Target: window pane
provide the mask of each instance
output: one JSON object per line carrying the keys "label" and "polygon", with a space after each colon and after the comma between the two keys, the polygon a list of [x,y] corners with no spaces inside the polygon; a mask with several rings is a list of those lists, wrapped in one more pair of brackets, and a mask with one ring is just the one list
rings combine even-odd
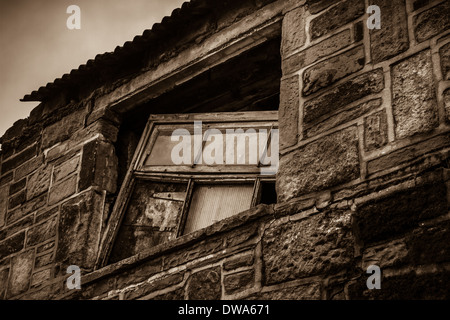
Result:
{"label": "window pane", "polygon": [[253,194],[253,184],[232,184],[230,185],[199,185],[195,187],[184,231],[185,234],[204,228],[216,222],[234,215],[250,208]]}

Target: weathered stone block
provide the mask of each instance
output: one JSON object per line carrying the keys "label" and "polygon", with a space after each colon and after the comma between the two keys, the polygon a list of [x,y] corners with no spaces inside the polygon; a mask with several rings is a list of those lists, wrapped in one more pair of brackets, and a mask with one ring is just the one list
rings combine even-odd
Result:
{"label": "weathered stone block", "polygon": [[392,67],[393,112],[395,123],[395,131],[397,138],[404,138],[418,133],[427,132],[433,129],[439,125],[432,64],[430,52],[426,50],[398,63]]}
{"label": "weathered stone block", "polygon": [[221,271],[219,266],[212,268],[200,271],[191,275],[188,281],[187,294],[189,300],[220,300],[221,296],[222,289],[221,284]]}
{"label": "weathered stone block", "polygon": [[39,285],[48,280],[51,278],[51,268],[47,268],[47,269],[42,270],[35,273],[32,276],[31,285],[30,283],[31,288],[39,286]]}
{"label": "weathered stone block", "polygon": [[0,231],[0,239],[5,239],[10,236],[22,230],[24,230],[28,227],[32,225],[34,220],[34,215],[30,215],[13,224],[12,224]]}
{"label": "weathered stone block", "polygon": [[23,179],[19,181],[10,185],[9,194],[10,195],[12,195],[25,188],[26,184],[26,179]]}
{"label": "weathered stone block", "polygon": [[55,261],[62,263],[62,270],[70,265],[77,265],[81,268],[87,269],[92,268],[96,260],[101,226],[103,215],[103,196],[93,191],[88,191],[68,201],[61,206],[60,220],[58,226],[58,234],[64,234],[59,240]]}
{"label": "weathered stone block", "polygon": [[40,155],[28,161],[16,169],[15,174],[15,180],[21,179],[31,173],[37,169],[42,165],[43,161],[43,155]]}
{"label": "weathered stone block", "polygon": [[310,29],[311,39],[316,39],[356,19],[361,16],[365,13],[365,5],[364,1],[360,0],[346,0],[342,1],[335,6],[331,8],[318,17],[312,20],[310,24]]}
{"label": "weathered stone block", "polygon": [[55,217],[41,224],[37,225],[32,228],[28,230],[26,244],[27,242],[27,247],[36,245],[37,244],[42,243],[56,235],[56,231],[57,217]]}
{"label": "weathered stone block", "polygon": [[369,4],[379,6],[381,10],[382,20],[380,29],[374,29],[370,31],[371,45],[371,54],[373,63],[378,63],[393,57],[405,51],[409,48],[409,43],[405,0],[371,0]]}
{"label": "weathered stone block", "polygon": [[289,74],[305,67],[350,45],[351,43],[351,38],[350,31],[351,30],[347,29],[331,37],[324,40],[317,44],[310,47],[283,60],[282,63],[283,74]]}
{"label": "weathered stone block", "polygon": [[406,147],[402,149],[394,151],[384,156],[375,159],[368,162],[368,173],[371,174],[379,171],[397,166],[407,162],[412,161],[418,157],[432,151],[438,150],[446,146],[450,145],[449,133],[437,136],[430,139],[411,146]]}
{"label": "weathered stone block", "polygon": [[74,112],[70,113],[61,120],[47,127],[43,130],[42,141],[42,148],[45,149],[52,146],[57,143],[65,140],[69,138],[74,133],[84,127],[86,112],[85,108],[83,108]]}
{"label": "weathered stone block", "polygon": [[360,239],[366,244],[372,243],[397,237],[416,226],[420,221],[433,218],[447,213],[446,188],[444,183],[429,184],[415,188],[397,192],[391,195],[370,201],[366,203],[358,205],[354,216],[355,224],[359,229]]}
{"label": "weathered stone block", "polygon": [[11,259],[11,266],[9,282],[7,292],[7,298],[10,298],[20,294],[28,290],[30,285],[31,275],[34,259],[34,249],[23,252]]}
{"label": "weathered stone block", "polygon": [[350,121],[354,120],[375,109],[381,106],[382,100],[381,98],[379,99],[375,99],[358,105],[349,109],[345,109],[325,120],[316,124],[304,124],[305,135],[308,137],[312,137],[313,136],[331,129]]}
{"label": "weathered stone block", "polygon": [[7,213],[7,217],[6,222],[8,225],[14,222],[31,213],[46,204],[46,195],[42,195],[42,196],[36,198],[30,201],[28,201],[16,210],[10,211]]}
{"label": "weathered stone block", "polygon": [[9,198],[8,207],[9,210],[13,209],[20,205],[24,204],[26,201],[26,190],[24,190],[19,193]]}
{"label": "weathered stone block", "polygon": [[0,187],[0,227],[3,227],[5,224],[7,210],[8,190],[8,186],[3,186],[5,187]]}
{"label": "weathered stone block", "polygon": [[439,53],[440,53],[441,65],[442,75],[444,80],[450,80],[450,43],[448,43],[440,48]]}
{"label": "weathered stone block", "polygon": [[370,265],[377,265],[382,269],[394,266],[397,266],[405,262],[408,254],[408,249],[404,241],[405,240],[395,240],[388,243],[384,243],[380,245],[367,248],[364,252],[362,258],[362,266],[363,270],[367,270]]}
{"label": "weathered stone block", "polygon": [[262,243],[263,248],[264,278],[265,284],[273,284],[310,276],[321,274],[329,275],[340,271],[350,266],[353,261],[353,242],[351,222],[351,213],[344,211],[336,211],[319,214],[297,222],[291,222],[277,226],[268,228],[263,236]]}
{"label": "weathered stone block", "polygon": [[427,10],[416,15],[413,20],[415,34],[417,42],[422,42],[450,28],[450,15],[448,14],[450,11],[450,1],[443,1],[443,2]]}
{"label": "weathered stone block", "polygon": [[111,193],[116,193],[117,184],[117,176],[118,168],[117,170],[118,161],[114,150],[114,146],[111,144],[97,140],[90,142],[83,147],[83,152],[79,184],[79,190],[82,191],[92,186],[97,186]]}
{"label": "weathered stone block", "polygon": [[117,287],[122,288],[126,287],[132,284],[141,282],[155,274],[162,271],[162,258],[153,259],[133,268],[133,269],[123,272],[117,276]]}
{"label": "weathered stone block", "polygon": [[359,158],[357,128],[352,127],[322,138],[282,157],[280,161],[280,165],[277,177],[277,189],[278,201],[282,202],[304,194],[338,185],[342,183],[348,182],[359,177]]}
{"label": "weathered stone block", "polygon": [[165,294],[159,295],[151,299],[154,300],[169,300],[167,301],[176,300],[184,300],[184,289],[182,288],[180,288],[173,291],[169,292]]}
{"label": "weathered stone block", "polygon": [[315,14],[327,8],[333,4],[334,4],[341,0],[307,0],[306,3],[309,11],[313,14]]}
{"label": "weathered stone block", "polygon": [[321,287],[320,283],[311,283],[297,286],[284,288],[268,292],[263,292],[252,295],[246,299],[253,300],[321,300]]}
{"label": "weathered stone block", "polygon": [[47,166],[37,171],[29,177],[28,181],[27,196],[28,200],[32,199],[48,191],[50,185],[52,166]]}
{"label": "weathered stone block", "polygon": [[233,270],[242,267],[250,266],[253,265],[254,259],[254,255],[255,254],[251,253],[231,260],[225,261],[223,265],[223,269],[226,271]]}
{"label": "weathered stone block", "polygon": [[413,10],[415,11],[429,4],[432,0],[415,0],[413,4]]}
{"label": "weathered stone block", "polygon": [[35,259],[35,269],[37,268],[41,268],[49,265],[53,263],[54,259],[54,254],[55,253],[51,252],[47,254],[45,254],[40,256]]}
{"label": "weathered stone block", "polygon": [[447,122],[450,122],[450,89],[448,89],[443,92],[444,97],[444,104],[446,116]]}
{"label": "weathered stone block", "polygon": [[126,292],[124,299],[127,300],[131,300],[139,298],[152,293],[153,292],[167,288],[178,284],[182,282],[184,278],[184,273],[180,273],[178,274],[170,275],[164,278],[142,284],[135,287],[131,290]]}
{"label": "weathered stone block", "polygon": [[280,135],[279,140],[281,149],[295,145],[297,143],[299,114],[299,98],[300,92],[298,75],[281,81],[281,85],[279,115],[279,127]]}
{"label": "weathered stone block", "polygon": [[339,80],[353,73],[362,69],[365,63],[364,46],[360,46],[349,50],[341,54],[319,63],[307,69],[303,74],[303,95],[307,96],[338,81]]}
{"label": "weathered stone block", "polygon": [[364,134],[364,145],[366,151],[370,151],[381,147],[387,144],[388,140],[387,131],[387,116],[384,110],[368,116],[364,120],[364,125],[365,129]]}
{"label": "weathered stone block", "polygon": [[412,266],[410,272],[388,277],[382,275],[381,282],[382,290],[369,290],[366,285],[367,277],[366,272],[362,273],[361,278],[355,283],[348,287],[348,295],[350,300],[360,300],[364,299],[377,300],[444,300],[450,298],[450,292],[447,285],[450,281],[450,272],[446,271],[441,271],[438,273],[428,273],[418,274],[414,271],[418,266]]}
{"label": "weathered stone block", "polygon": [[11,254],[18,252],[23,249],[24,245],[25,236],[25,232],[21,232],[5,240],[1,241],[0,242],[0,257],[5,257]]}
{"label": "weathered stone block", "polygon": [[251,270],[244,271],[229,275],[224,276],[224,280],[223,280],[225,292],[228,295],[234,294],[245,290],[246,289],[250,288],[254,285],[255,277],[255,273],[253,269]]}
{"label": "weathered stone block", "polygon": [[294,51],[303,46],[305,42],[306,38],[305,27],[305,16],[306,18],[305,8],[301,6],[289,12],[284,16],[282,28],[282,42],[281,46],[282,56],[286,57],[290,55]]}
{"label": "weathered stone block", "polygon": [[14,176],[13,172],[9,172],[1,176],[0,181],[0,186],[3,186],[7,184],[13,180]]}
{"label": "weathered stone block", "polygon": [[376,70],[365,73],[355,77],[331,90],[331,91],[306,102],[304,105],[304,123],[310,123],[326,115],[332,116],[331,114],[338,112],[341,108],[370,94],[377,93],[384,89],[384,78],[382,69],[376,69]]}
{"label": "weathered stone block", "polygon": [[36,144],[26,149],[18,154],[15,155],[7,160],[2,162],[2,167],[1,173],[5,173],[8,171],[18,167],[22,164],[34,157],[36,156],[38,148]]}
{"label": "weathered stone block", "polygon": [[1,300],[5,299],[5,295],[7,287],[8,282],[9,268],[3,268],[5,269],[0,269],[0,298]]}
{"label": "weathered stone block", "polygon": [[55,183],[60,181],[71,175],[73,173],[77,171],[80,161],[80,156],[76,156],[69,160],[68,160],[59,166],[54,168],[53,175],[53,182]]}
{"label": "weathered stone block", "polygon": [[73,176],[62,182],[53,186],[52,187],[49,193],[49,204],[52,205],[57,203],[67,198],[72,195],[76,192],[77,184],[77,175],[73,175]]}
{"label": "weathered stone block", "polygon": [[189,248],[165,256],[163,261],[164,271],[171,268],[193,260],[216,252],[224,248],[223,239],[219,238],[217,239],[208,239],[208,241],[203,241]]}

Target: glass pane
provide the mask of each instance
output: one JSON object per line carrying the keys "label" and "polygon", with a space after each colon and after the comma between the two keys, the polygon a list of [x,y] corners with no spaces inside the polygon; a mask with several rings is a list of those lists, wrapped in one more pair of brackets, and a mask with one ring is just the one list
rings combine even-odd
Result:
{"label": "glass pane", "polygon": [[234,215],[250,208],[253,194],[253,184],[231,184],[229,185],[199,185],[195,187],[184,231],[185,234],[204,228],[216,222]]}
{"label": "glass pane", "polygon": [[160,131],[152,147],[150,154],[145,161],[144,166],[171,166],[184,165],[209,166],[223,165],[227,166],[240,165],[256,166],[264,152],[268,139],[270,128],[246,128],[242,129],[230,128],[223,128],[218,129],[210,127],[209,129],[204,128],[197,132],[187,125],[187,128],[179,128],[173,131]]}

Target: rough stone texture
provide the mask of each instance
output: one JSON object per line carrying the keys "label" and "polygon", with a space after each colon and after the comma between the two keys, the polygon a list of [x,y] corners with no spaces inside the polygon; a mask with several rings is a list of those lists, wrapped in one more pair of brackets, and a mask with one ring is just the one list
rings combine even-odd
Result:
{"label": "rough stone texture", "polygon": [[5,223],[6,217],[7,207],[8,191],[8,187],[6,186],[2,187],[0,187],[0,227],[3,227]]}
{"label": "rough stone texture", "polygon": [[301,148],[282,157],[280,163],[277,179],[277,193],[279,202],[286,201],[290,199],[306,193],[335,186],[350,181],[359,177],[359,157],[357,131],[356,127],[351,127],[347,129],[333,134],[313,142]]}
{"label": "rough stone texture", "polygon": [[386,169],[401,165],[413,160],[429,152],[435,151],[440,149],[446,146],[450,145],[450,138],[448,133],[446,134],[437,136],[425,141],[397,150],[386,155],[375,159],[368,162],[368,173],[370,174]]}
{"label": "rough stone texture", "polygon": [[426,50],[421,52],[402,61],[393,66],[392,71],[393,103],[393,112],[395,123],[395,131],[397,138],[404,138],[418,133],[427,132],[433,129],[439,125],[437,111],[437,104],[435,94],[435,89],[430,51]]}
{"label": "rough stone texture", "polygon": [[261,292],[250,296],[246,299],[253,300],[317,300],[321,299],[321,287],[320,283],[311,283],[309,284],[305,284],[293,287],[289,287],[283,288],[277,290],[266,292]]}
{"label": "rough stone texture", "polygon": [[55,217],[51,219],[28,230],[26,244],[27,242],[27,247],[36,245],[37,244],[42,243],[56,235],[56,231],[57,217]]}
{"label": "rough stone texture", "polygon": [[55,204],[67,198],[75,193],[76,193],[76,191],[78,179],[77,175],[72,175],[70,178],[52,186],[50,190],[48,203],[51,205]]}
{"label": "rough stone texture", "polygon": [[279,137],[280,149],[286,148],[294,145],[297,143],[299,114],[299,76],[294,76],[289,78],[282,80],[281,85],[279,115]]}
{"label": "rough stone texture", "polygon": [[[444,91],[444,104],[446,116],[447,121],[450,122],[450,89],[448,89]],[[1,225],[1,221],[0,223]]]}
{"label": "rough stone texture", "polygon": [[251,253],[247,255],[246,255],[224,262],[223,267],[224,270],[227,271],[239,268],[253,265],[254,259],[254,255],[255,254]]}
{"label": "rough stone texture", "polygon": [[422,42],[450,28],[450,15],[448,14],[450,11],[450,1],[443,1],[442,3],[435,6],[415,16],[413,20],[415,34],[417,42]]}
{"label": "rough stone texture", "polygon": [[1,172],[4,173],[17,167],[26,162],[37,155],[37,146],[35,143],[34,145],[15,155],[13,157],[3,161],[1,165]]}
{"label": "rough stone texture", "polygon": [[311,38],[314,39],[318,38],[350,22],[356,19],[361,16],[365,13],[365,6],[364,1],[360,0],[345,0],[347,1],[342,1],[328,10],[318,17],[312,20],[310,24],[310,28]]}
{"label": "rough stone texture", "polygon": [[59,166],[54,168],[53,173],[53,182],[55,183],[60,181],[64,179],[73,173],[77,171],[80,160],[79,156],[76,156],[69,160],[68,160]]}
{"label": "rough stone texture", "polygon": [[10,197],[8,203],[8,210],[14,209],[15,208],[20,205],[21,205],[26,202],[26,191],[24,190],[19,193],[15,195]]}
{"label": "rough stone texture", "polygon": [[263,249],[264,279],[265,284],[272,284],[320,274],[331,274],[336,273],[350,266],[353,259],[353,241],[351,229],[351,213],[343,211],[322,213],[298,222],[292,222],[268,228],[265,233],[262,240]]}
{"label": "rough stone texture", "polygon": [[8,283],[9,269],[10,268],[3,268],[5,269],[0,269],[0,298],[1,300],[5,299],[5,295]]}
{"label": "rough stone texture", "polygon": [[47,196],[44,194],[32,200],[27,202],[17,209],[12,211],[7,212],[7,217],[6,221],[7,225],[11,224],[29,214],[35,211],[45,205]]}
{"label": "rough stone texture", "polygon": [[61,120],[45,128],[42,135],[42,148],[47,148],[52,146],[57,143],[65,140],[69,138],[74,133],[84,127],[86,111],[85,108],[79,110],[68,115]]}
{"label": "rough stone texture", "polygon": [[371,243],[399,235],[413,228],[421,221],[442,215],[447,212],[446,191],[445,183],[436,183],[394,193],[394,194],[359,205],[354,216],[355,220],[355,225],[358,227],[361,240],[365,243]]}
{"label": "rough stone texture", "polygon": [[178,300],[184,300],[184,289],[182,288],[180,288],[165,294],[159,295],[151,299],[152,300],[161,300],[165,301]]}
{"label": "rough stone texture", "polygon": [[447,285],[450,281],[450,272],[446,271],[442,271],[438,273],[426,273],[418,274],[414,270],[398,275],[388,277],[382,276],[381,282],[382,290],[369,290],[366,284],[367,274],[363,274],[360,279],[356,283],[349,286],[348,291],[349,300],[360,300],[364,299],[377,300],[448,300],[450,297],[450,292]]}
{"label": "rough stone texture", "polygon": [[450,235],[450,223],[447,221],[435,226],[422,226],[407,235],[401,239],[397,239],[391,242],[367,248],[364,252],[363,257],[363,263],[362,268],[366,269],[369,265],[374,264],[379,266],[383,269],[388,267],[419,264],[440,263],[446,262],[450,260],[450,244],[447,240]]}
{"label": "rough stone texture", "polygon": [[35,269],[37,268],[41,268],[49,265],[53,263],[54,259],[54,254],[55,253],[51,252],[38,257],[37,257],[35,261]]}
{"label": "rough stone texture", "polygon": [[114,147],[110,144],[99,140],[95,140],[86,144],[83,148],[83,152],[81,169],[79,183],[79,188],[80,192],[92,186],[97,186],[111,193],[115,193],[117,186],[117,171],[118,161],[114,151]]}
{"label": "rough stone texture", "polygon": [[364,135],[364,145],[366,151],[371,151],[375,149],[379,148],[387,144],[388,140],[387,131],[387,118],[386,113],[384,110],[368,116],[364,120],[364,124],[365,128]]}
{"label": "rough stone texture", "polygon": [[224,285],[225,293],[229,295],[242,291],[248,288],[253,286],[255,278],[255,274],[254,270],[248,270],[224,276],[224,280],[223,281]]}
{"label": "rough stone texture", "polygon": [[326,115],[328,118],[332,114],[338,112],[341,108],[350,103],[359,100],[367,95],[380,92],[384,87],[384,78],[382,69],[378,69],[362,74],[340,85],[328,92],[304,103],[304,123],[310,123]]}
{"label": "rough stone texture", "polygon": [[24,245],[25,234],[25,230],[9,238],[2,241],[0,241],[0,257],[6,257],[11,254],[18,252],[23,249]]}
{"label": "rough stone texture", "polygon": [[415,0],[413,4],[413,10],[415,11],[429,4],[432,0]]}
{"label": "rough stone texture", "polygon": [[282,56],[286,57],[290,55],[294,51],[298,49],[304,45],[306,39],[305,26],[305,10],[304,6],[301,6],[289,12],[284,16],[282,28],[282,43],[281,48]]}
{"label": "rough stone texture", "polygon": [[365,63],[365,55],[363,46],[359,46],[317,64],[307,69],[303,74],[303,95],[307,96],[321,89],[326,87],[347,76],[362,69]]}
{"label": "rough stone texture", "polygon": [[440,48],[439,53],[440,51],[441,66],[443,79],[446,80],[450,80],[450,43],[448,43]]}
{"label": "rough stone texture", "polygon": [[[308,137],[312,137],[313,136],[331,129],[350,121],[354,120],[375,109],[381,106],[382,100],[380,99],[375,99],[358,105],[349,109],[345,109],[323,121],[316,124],[309,124],[304,124],[305,135]],[[308,127],[312,125],[312,127]]]}
{"label": "rough stone texture", "polygon": [[28,178],[27,199],[29,200],[34,198],[42,194],[48,190],[50,184],[50,180],[52,168],[51,166],[47,166],[37,171]]}
{"label": "rough stone texture", "polygon": [[27,291],[30,284],[30,280],[34,259],[34,250],[28,250],[12,258],[11,263],[11,267],[8,287],[7,292],[7,298],[13,297]]}
{"label": "rough stone texture", "polygon": [[33,224],[34,219],[33,215],[30,215],[26,217],[2,230],[0,230],[0,239],[5,239],[14,234],[20,231],[25,229]]}
{"label": "rough stone texture", "polygon": [[313,14],[315,14],[319,12],[340,1],[341,0],[307,0],[306,3],[307,7],[308,5],[308,10]]}
{"label": "rough stone texture", "polygon": [[[103,203],[102,196],[93,191],[88,191],[64,203],[61,208],[60,220],[58,224],[58,234],[65,234],[59,240],[56,256],[56,261],[62,263],[62,269],[66,268],[70,265],[77,265],[81,268],[87,269],[92,268],[96,258],[100,233],[99,233],[102,221]],[[91,214],[93,212],[97,213],[95,215]]]}
{"label": "rough stone texture", "polygon": [[216,267],[197,272],[197,273],[192,274],[188,281],[187,295],[189,300],[219,300],[221,297],[222,288],[221,287],[221,272],[220,267]]}
{"label": "rough stone texture", "polygon": [[322,41],[315,45],[311,46],[304,50],[291,56],[283,61],[282,64],[283,74],[289,74],[305,67],[346,47],[351,44],[351,38],[349,29],[347,29]]}
{"label": "rough stone texture", "polygon": [[371,45],[371,54],[373,63],[378,63],[393,57],[405,51],[409,48],[409,43],[407,22],[405,0],[371,0],[369,4],[379,6],[381,11],[381,29],[374,29],[370,31]]}
{"label": "rough stone texture", "polygon": [[42,155],[34,158],[28,161],[19,167],[15,170],[15,179],[17,180],[23,178],[37,169],[43,164],[43,157]]}
{"label": "rough stone texture", "polygon": [[12,195],[24,189],[26,185],[26,179],[23,179],[19,181],[10,185],[9,191],[9,195]]}
{"label": "rough stone texture", "polygon": [[183,273],[177,274],[167,276],[162,279],[159,279],[155,281],[150,281],[136,287],[132,289],[125,294],[125,300],[130,300],[139,298],[149,294],[153,292],[167,288],[182,282],[184,275]]}

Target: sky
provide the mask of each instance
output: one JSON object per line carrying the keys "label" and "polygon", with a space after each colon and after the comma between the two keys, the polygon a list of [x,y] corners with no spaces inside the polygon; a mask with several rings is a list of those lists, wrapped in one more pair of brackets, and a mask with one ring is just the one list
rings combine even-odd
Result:
{"label": "sky", "polygon": [[[38,102],[19,102],[22,97],[56,79],[94,58],[97,54],[113,51],[118,45],[122,46],[126,41],[130,41],[137,35],[141,35],[145,29],[151,29],[152,25],[171,13],[175,8],[179,8],[185,0],[0,0],[0,128],[0,137],[18,120],[28,117],[31,110],[39,104]],[[81,12],[81,29],[68,30],[67,21],[73,14],[65,12],[70,5],[77,5]]]}

